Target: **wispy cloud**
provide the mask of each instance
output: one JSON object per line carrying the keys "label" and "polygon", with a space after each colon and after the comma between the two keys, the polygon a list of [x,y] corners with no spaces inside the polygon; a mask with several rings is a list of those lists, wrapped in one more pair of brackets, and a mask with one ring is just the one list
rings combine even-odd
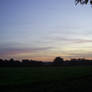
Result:
{"label": "wispy cloud", "polygon": [[37,48],[31,47],[33,48],[10,48],[0,49],[0,55],[10,55],[14,54],[15,56],[15,54],[26,53],[34,53],[48,50],[52,48],[53,47],[35,47]]}
{"label": "wispy cloud", "polygon": [[70,53],[70,57],[78,58],[82,57],[80,58],[92,58],[92,51],[88,51],[90,52],[81,52],[77,53],[79,52],[74,53]]}
{"label": "wispy cloud", "polygon": [[77,39],[73,38],[75,39],[71,38],[67,38],[61,37],[57,37],[52,40],[60,41],[67,42],[80,43],[92,43],[92,40],[86,39]]}

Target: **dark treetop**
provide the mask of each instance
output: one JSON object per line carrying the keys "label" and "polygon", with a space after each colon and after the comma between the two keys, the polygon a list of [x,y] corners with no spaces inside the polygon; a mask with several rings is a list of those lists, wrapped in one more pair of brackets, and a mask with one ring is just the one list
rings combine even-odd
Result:
{"label": "dark treetop", "polygon": [[92,0],[75,0],[75,5],[79,4],[77,3],[84,4],[88,4],[89,1],[92,6]]}

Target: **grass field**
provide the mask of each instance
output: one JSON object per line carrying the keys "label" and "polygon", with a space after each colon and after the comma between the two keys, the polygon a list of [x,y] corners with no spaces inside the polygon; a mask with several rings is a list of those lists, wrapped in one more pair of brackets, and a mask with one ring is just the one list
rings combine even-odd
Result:
{"label": "grass field", "polygon": [[69,91],[74,92],[83,91],[90,92],[92,89],[92,66],[70,66],[72,67],[68,66],[70,67],[23,67],[7,68],[0,68],[0,92],[65,92]]}

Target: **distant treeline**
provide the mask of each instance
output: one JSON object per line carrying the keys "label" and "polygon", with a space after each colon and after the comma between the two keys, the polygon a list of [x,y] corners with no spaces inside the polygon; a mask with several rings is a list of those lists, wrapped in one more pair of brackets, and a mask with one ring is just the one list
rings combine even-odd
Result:
{"label": "distant treeline", "polygon": [[25,59],[21,61],[17,60],[14,60],[13,58],[9,60],[4,59],[6,60],[0,59],[0,67],[6,67],[4,66],[8,67],[12,67],[16,66],[14,67],[21,66],[63,66],[76,65],[92,65],[92,60],[84,59],[85,58],[81,59],[77,59],[65,60],[64,59],[60,57],[56,57],[53,61],[54,62],[46,62],[34,60],[31,60]]}

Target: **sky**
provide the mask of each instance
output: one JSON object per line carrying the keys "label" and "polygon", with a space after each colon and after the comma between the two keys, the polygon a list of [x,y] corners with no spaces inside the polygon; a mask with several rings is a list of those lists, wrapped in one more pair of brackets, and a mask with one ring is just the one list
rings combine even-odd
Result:
{"label": "sky", "polygon": [[57,56],[63,57],[64,59],[77,58],[83,58],[92,59],[92,8],[90,4],[86,5],[80,5],[75,6],[74,1],[75,0],[0,0],[0,58],[4,59],[8,59],[12,58],[20,60],[23,59],[29,59],[45,61],[51,61]]}

